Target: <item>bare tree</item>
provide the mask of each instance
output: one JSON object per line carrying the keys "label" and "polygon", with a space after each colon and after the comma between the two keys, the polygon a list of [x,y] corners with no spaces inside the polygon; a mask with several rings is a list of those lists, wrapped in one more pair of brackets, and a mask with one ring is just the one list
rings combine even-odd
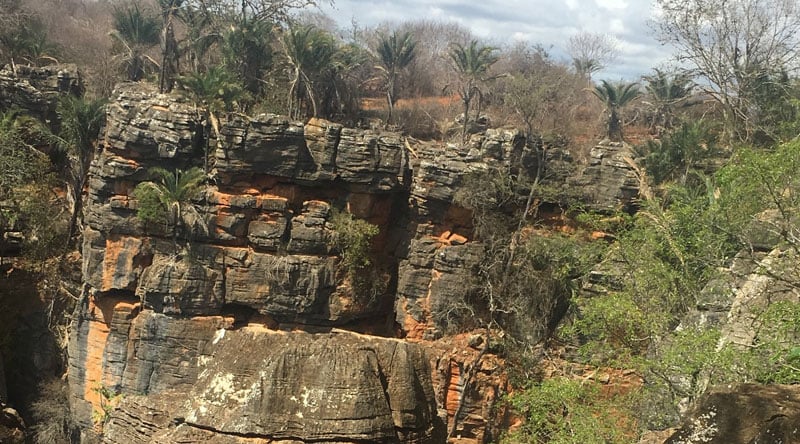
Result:
{"label": "bare tree", "polygon": [[762,79],[774,77],[783,70],[794,71],[797,67],[800,44],[800,5],[797,0],[656,0],[660,9],[659,20],[656,25],[660,42],[676,47],[677,61],[693,66],[697,74],[707,81],[699,83],[704,92],[720,104],[724,113],[727,132],[730,138],[749,139],[758,125],[756,118],[758,111],[754,104],[754,95]]}
{"label": "bare tree", "polygon": [[552,60],[546,50],[542,46],[518,45],[503,53],[498,63],[500,72],[509,72],[507,76],[500,81],[495,90],[499,91],[503,106],[513,113],[513,121],[525,127],[527,140],[532,140],[536,134],[551,133],[567,134],[573,119],[564,117],[572,114],[585,87],[585,79],[569,71],[568,66]]}
{"label": "bare tree", "polygon": [[[290,20],[290,15],[294,12],[311,7],[316,7],[320,2],[316,0],[199,0],[201,8],[220,17],[227,17],[230,19],[263,21],[276,22],[286,22]],[[322,2],[333,4],[332,0],[328,2],[322,0]]]}
{"label": "bare tree", "polygon": [[581,32],[570,37],[568,42],[567,51],[571,57],[577,73],[589,77],[594,73],[601,70],[611,63],[615,60],[619,52],[616,40],[611,36],[607,34],[603,34],[587,32]]}

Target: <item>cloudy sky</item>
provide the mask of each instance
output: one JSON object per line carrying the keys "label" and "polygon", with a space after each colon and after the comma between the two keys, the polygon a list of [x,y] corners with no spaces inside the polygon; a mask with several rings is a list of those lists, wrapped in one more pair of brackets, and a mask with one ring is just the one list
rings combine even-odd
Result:
{"label": "cloudy sky", "polygon": [[654,38],[650,23],[653,7],[650,0],[402,0],[335,0],[335,5],[322,5],[322,11],[336,20],[341,27],[349,27],[354,18],[360,26],[372,26],[380,23],[419,19],[438,19],[444,21],[456,21],[470,29],[474,34],[495,44],[517,40],[541,44],[552,49],[551,53],[556,57],[565,58],[564,49],[570,36],[582,31],[597,33],[607,33],[615,37],[619,44],[620,55],[614,64],[593,77],[597,79],[617,80],[622,79],[634,80],[670,59],[670,50],[661,46]]}

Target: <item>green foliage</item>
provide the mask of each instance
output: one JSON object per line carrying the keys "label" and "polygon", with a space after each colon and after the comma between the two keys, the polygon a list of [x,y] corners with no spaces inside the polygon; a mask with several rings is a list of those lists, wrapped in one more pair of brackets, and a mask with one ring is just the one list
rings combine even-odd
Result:
{"label": "green foliage", "polygon": [[91,153],[105,119],[106,99],[90,99],[68,95],[60,97],[57,107],[57,114],[60,120],[59,141],[62,148],[75,153],[83,164],[87,164],[87,159],[91,159]]}
{"label": "green foliage", "polygon": [[123,399],[124,394],[115,392],[110,388],[104,385],[100,385],[93,390],[100,395],[100,410],[94,410],[92,416],[95,423],[103,426],[111,419],[111,415],[114,411],[119,403]]}
{"label": "green foliage", "polygon": [[145,50],[158,44],[160,40],[161,25],[160,18],[141,9],[138,3],[133,3],[132,5],[114,10],[114,30],[111,34],[119,48],[121,65],[129,81],[139,81],[150,72],[152,68],[160,65],[145,54]]}
{"label": "green foliage", "polygon": [[575,300],[579,315],[573,326],[582,337],[590,338],[583,346],[584,353],[601,362],[610,357],[617,359],[615,364],[628,365],[625,361],[648,350],[668,334],[688,308],[697,305],[694,298],[719,267],[725,265],[739,247],[739,243],[719,227],[724,223],[713,195],[685,188],[675,187],[668,196],[668,205],[665,209],[659,201],[646,201],[628,229],[617,234],[619,240],[609,252],[601,269],[608,269],[613,279],[611,292]]}
{"label": "green foliage", "polygon": [[293,78],[290,84],[289,93],[289,115],[293,118],[301,118],[301,103],[306,102],[306,115],[310,104],[311,116],[317,116],[317,105],[314,84],[324,71],[328,69],[336,49],[335,41],[330,34],[313,26],[294,26],[287,31],[282,40],[287,58],[293,69]]}
{"label": "green foliage", "polygon": [[[474,233],[484,246],[484,250],[476,266],[472,293],[466,288],[462,300],[446,301],[432,308],[436,322],[447,330],[456,331],[477,325],[498,327],[504,331],[511,347],[531,345],[546,337],[560,318],[575,290],[576,279],[583,274],[595,263],[604,244],[584,241],[554,233],[542,235],[530,231],[529,224],[535,224],[539,193],[546,191],[536,183],[498,170],[469,175],[455,197],[455,202],[473,212]],[[529,195],[532,207],[525,215]]]}
{"label": "green foliage", "polygon": [[693,168],[697,167],[698,163],[717,154],[716,145],[717,137],[716,133],[710,125],[701,119],[693,122],[684,123],[677,129],[664,135],[660,140],[650,140],[643,146],[638,147],[637,151],[644,157],[643,162],[649,177],[655,185],[667,181],[674,180],[685,184]]}
{"label": "green foliage", "polygon": [[[720,197],[719,207],[731,230],[746,245],[757,243],[763,231],[768,231],[790,245],[795,243],[792,233],[796,226],[795,210],[800,204],[800,177],[796,174],[800,166],[800,140],[777,146],[774,150],[739,149],[731,161],[717,176]],[[767,214],[767,220],[763,222],[764,228],[754,230],[754,222],[758,221],[758,214]]]}
{"label": "green foliage", "polygon": [[728,376],[733,374],[732,359],[717,350],[720,334],[717,329],[707,328],[685,328],[672,333],[656,346],[650,348],[650,353],[635,357],[634,362],[645,382],[643,390],[637,400],[637,416],[643,428],[659,430],[676,425],[680,417],[679,406],[683,399],[695,399],[703,393],[707,386],[708,378],[713,376],[715,381],[720,381],[719,375],[724,374]]}
{"label": "green foliage", "polygon": [[354,218],[352,214],[344,212],[335,212],[332,217],[331,221],[335,235],[333,240],[333,244],[341,254],[343,263],[349,274],[352,278],[356,276],[372,264],[371,249],[371,244],[372,240],[379,232],[379,227],[361,219]]}
{"label": "green foliage", "polygon": [[[513,338],[526,344],[533,344],[546,337],[560,319],[578,288],[578,279],[598,260],[598,251],[604,247],[602,243],[586,242],[558,234],[548,236],[532,235],[518,244],[513,259],[509,264],[510,245],[503,250],[495,251],[495,255],[484,259],[481,264],[480,276],[486,280],[483,287],[484,297],[488,299],[493,286],[505,285],[503,293],[491,296],[496,307],[495,321]],[[501,267],[498,259],[502,259],[507,265]]]}
{"label": "green foliage", "polygon": [[20,221],[26,236],[23,246],[23,255],[33,260],[42,260],[56,256],[64,251],[65,245],[64,239],[67,237],[69,226],[64,210],[65,202],[53,192],[53,187],[57,184],[53,174],[46,174],[39,177],[36,184],[31,184],[19,190],[17,201]]}
{"label": "green foliage", "polygon": [[449,54],[455,68],[460,74],[473,79],[478,79],[486,75],[492,65],[498,61],[498,57],[495,53],[496,48],[486,45],[482,45],[476,40],[472,40],[467,46],[455,43]]}
{"label": "green foliage", "polygon": [[746,353],[753,355],[753,361],[761,364],[752,369],[751,378],[763,383],[792,384],[800,383],[800,348],[797,344],[800,339],[800,304],[787,301],[771,303],[758,317],[758,333],[757,342],[754,348]]}
{"label": "green foliage", "polygon": [[[477,40],[471,40],[469,45],[453,44],[449,54],[455,70],[459,76],[458,92],[464,106],[464,123],[462,131],[462,141],[465,141],[469,121],[472,102],[476,97],[480,100],[483,94],[480,88],[481,84],[489,80],[488,73],[491,68],[500,58],[495,54],[496,48],[482,44]],[[477,113],[480,114],[480,101]]]}
{"label": "green foliage", "polygon": [[607,123],[607,136],[613,141],[619,141],[623,140],[623,124],[621,116],[621,109],[640,96],[641,92],[637,83],[626,83],[622,82],[614,84],[602,79],[600,85],[596,85],[592,92],[607,108],[609,115]]}
{"label": "green foliage", "polygon": [[233,73],[222,66],[214,66],[203,72],[197,72],[178,78],[179,83],[189,92],[193,99],[203,106],[207,107],[213,112],[225,110],[230,111],[236,102],[246,97],[246,93],[241,85],[239,81]]}
{"label": "green foliage", "polygon": [[624,212],[618,212],[610,215],[606,213],[602,213],[591,211],[581,211],[580,207],[577,207],[572,210],[575,221],[581,224],[587,229],[594,231],[599,231],[614,234],[624,232],[632,228],[635,218],[631,214]]}
{"label": "green foliage", "polygon": [[341,255],[343,266],[356,297],[368,298],[370,303],[375,302],[377,298],[385,289],[385,283],[374,260],[372,252],[372,240],[379,232],[379,227],[364,220],[355,218],[352,214],[338,211],[334,211],[331,222],[334,233],[330,243]]}
{"label": "green foliage", "polygon": [[83,202],[83,192],[87,179],[96,141],[105,119],[105,99],[92,100],[71,95],[67,95],[60,98],[57,107],[57,111],[60,121],[59,135],[55,138],[59,148],[70,155],[72,161],[70,162],[68,186],[71,190],[73,206],[67,236],[67,245],[71,241],[74,234],[77,230],[79,216],[82,210]]}
{"label": "green foliage", "polygon": [[[696,399],[710,386],[748,381],[767,383],[796,383],[800,380],[800,349],[797,345],[800,334],[800,304],[778,299],[800,281],[794,258],[798,253],[796,212],[800,187],[796,172],[800,166],[800,144],[795,142],[767,150],[740,149],[733,160],[713,177],[694,176],[686,184],[667,187],[663,199],[645,202],[631,224],[616,233],[618,240],[599,269],[607,273],[604,282],[607,292],[575,299],[573,322],[560,330],[564,338],[571,337],[581,344],[580,350],[590,361],[599,364],[636,368],[646,382],[637,410],[642,427],[661,428],[672,425],[678,420],[678,403]],[[743,345],[731,343],[715,328],[697,327],[683,316],[711,292],[728,291],[723,289],[705,288],[713,279],[723,279],[718,270],[730,267],[735,254],[738,261],[759,261],[763,254],[755,253],[751,258],[748,252],[771,250],[777,246],[781,252],[770,265],[757,262],[753,272],[774,280],[769,291],[776,292],[764,309],[748,307],[753,313],[754,343]]]}
{"label": "green foliage", "polygon": [[668,130],[674,127],[676,122],[675,110],[686,104],[686,99],[691,95],[694,85],[691,75],[684,71],[671,73],[655,68],[653,74],[644,76],[647,98],[652,108],[652,113],[650,119],[651,130]]}
{"label": "green foliage", "polygon": [[605,443],[629,443],[635,435],[630,419],[626,421],[626,402],[619,396],[603,395],[598,384],[564,378],[552,378],[531,386],[511,396],[509,400],[513,408],[523,416],[525,421],[521,427],[504,438],[501,442],[510,444],[523,442],[532,444]]}
{"label": "green foliage", "polygon": [[177,241],[179,229],[184,228],[189,228],[193,229],[197,226],[204,230],[208,229],[204,225],[200,216],[190,201],[198,195],[202,189],[206,176],[202,169],[195,167],[185,171],[178,169],[171,171],[156,167],[149,170],[150,175],[155,177],[153,181],[140,182],[133,191],[133,195],[138,201],[137,216],[145,223],[155,224],[160,223],[173,227],[173,239]]}
{"label": "green foliage", "polygon": [[325,74],[322,81],[318,83],[320,100],[320,114],[326,118],[345,117],[354,118],[359,115],[363,85],[372,77],[371,65],[372,55],[363,47],[352,42],[338,47],[332,57],[330,69]]}
{"label": "green foliage", "polygon": [[[382,35],[376,49],[378,56],[379,67],[387,77],[387,81],[392,84],[397,74],[414,60],[416,54],[415,51],[417,43],[411,33],[407,32],[400,34],[395,31],[390,35]],[[390,94],[395,94],[390,89]]]}
{"label": "green foliage", "polygon": [[2,213],[4,225],[22,230],[25,236],[23,244],[23,254],[31,258],[39,260],[51,257],[61,252],[66,234],[66,222],[63,217],[63,202],[52,190],[58,185],[49,158],[29,143],[30,139],[39,140],[42,129],[39,123],[22,115],[17,111],[11,110],[0,115],[0,200],[2,200]]}
{"label": "green foliage", "polygon": [[272,50],[271,46],[272,28],[270,23],[259,21],[244,21],[230,28],[222,37],[222,51],[225,66],[232,72],[236,74],[248,93],[254,97],[258,97],[262,92],[264,83],[262,78],[272,64]]}
{"label": "green foliage", "polygon": [[10,59],[12,63],[18,63],[24,61],[30,64],[37,64],[40,60],[45,59],[54,60],[59,48],[47,39],[47,28],[39,18],[34,16],[28,16],[15,26],[9,26],[0,32],[0,48],[3,54]]}
{"label": "green foliage", "polygon": [[149,186],[137,186],[134,190],[132,196],[137,199],[137,216],[143,223],[152,225],[167,224],[167,208],[162,202],[159,192],[155,187]]}
{"label": "green foliage", "polygon": [[0,115],[0,198],[7,199],[13,191],[39,177],[42,171],[49,171],[48,158],[25,141],[24,130],[20,125],[19,111],[10,110]]}
{"label": "green foliage", "polygon": [[386,92],[389,112],[386,123],[391,123],[392,113],[394,105],[397,99],[397,82],[399,74],[414,60],[416,53],[415,51],[417,43],[411,33],[407,32],[398,35],[396,30],[390,35],[382,35],[376,49],[378,57],[378,63],[377,67],[384,78]]}

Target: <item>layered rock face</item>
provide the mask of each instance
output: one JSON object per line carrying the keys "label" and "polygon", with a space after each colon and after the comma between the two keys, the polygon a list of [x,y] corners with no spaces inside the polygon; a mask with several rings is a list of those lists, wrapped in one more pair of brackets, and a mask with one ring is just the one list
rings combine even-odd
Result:
{"label": "layered rock face", "polygon": [[77,67],[73,65],[59,65],[40,67],[17,66],[15,71],[8,65],[0,66],[0,110],[15,108],[21,109],[45,122],[52,123],[57,122],[56,107],[59,97],[65,94],[82,94],[83,86]]}
{"label": "layered rock face", "polygon": [[[147,442],[444,442],[457,410],[460,414],[455,434],[468,442],[487,442],[504,414],[493,406],[508,388],[496,357],[485,358],[469,388],[463,374],[479,354],[476,349],[457,348],[435,341],[443,335],[430,310],[468,291],[466,283],[483,247],[472,239],[470,213],[453,204],[453,195],[469,172],[490,168],[539,168],[535,147],[516,131],[491,130],[477,137],[464,149],[434,144],[412,147],[398,134],[352,129],[317,119],[304,124],[273,115],[227,117],[211,141],[202,136],[211,133],[194,105],[175,95],[160,95],[142,84],[119,86],[109,107],[106,133],[92,165],[87,201],[83,249],[85,293],[71,332],[69,376],[74,417],[86,429],[102,423],[105,443]],[[138,203],[131,193],[155,165],[172,170],[206,163],[214,179],[190,204],[198,217],[182,226],[145,225],[135,216]],[[380,227],[372,245],[368,283],[356,285],[342,260],[333,216],[341,211]],[[567,188],[567,173],[575,169],[565,150],[544,150],[553,183]],[[621,207],[622,192],[608,192],[604,207]]]}

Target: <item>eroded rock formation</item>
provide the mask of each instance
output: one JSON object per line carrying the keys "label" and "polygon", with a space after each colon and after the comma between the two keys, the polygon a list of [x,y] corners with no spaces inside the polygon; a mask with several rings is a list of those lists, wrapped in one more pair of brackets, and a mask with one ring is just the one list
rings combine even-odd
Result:
{"label": "eroded rock formation", "polygon": [[[470,212],[453,204],[453,195],[469,172],[498,167],[539,170],[537,152],[545,154],[547,176],[553,186],[567,188],[575,167],[564,149],[544,148],[513,130],[490,130],[474,137],[465,149],[432,144],[412,146],[399,134],[352,129],[314,118],[306,125],[273,115],[227,116],[215,138],[195,106],[177,95],[163,95],[141,84],[119,86],[108,108],[106,132],[92,166],[85,215],[83,266],[85,292],[71,331],[69,376],[74,416],[86,431],[104,424],[104,442],[389,442],[443,442],[459,410],[457,433],[466,443],[492,440],[505,412],[495,404],[508,389],[498,357],[484,356],[469,388],[463,375],[480,352],[456,341],[441,342],[442,331],[431,310],[466,291],[471,271],[483,249],[473,238]],[[206,164],[214,180],[191,203],[201,219],[185,226],[145,225],[135,216],[138,203],[131,193],[153,166],[173,169]],[[372,272],[368,286],[351,283],[335,242],[334,213],[344,211],[380,227],[372,247]],[[623,173],[617,188],[591,200],[604,208],[621,208],[632,189],[625,166],[616,161],[599,176]]]}

